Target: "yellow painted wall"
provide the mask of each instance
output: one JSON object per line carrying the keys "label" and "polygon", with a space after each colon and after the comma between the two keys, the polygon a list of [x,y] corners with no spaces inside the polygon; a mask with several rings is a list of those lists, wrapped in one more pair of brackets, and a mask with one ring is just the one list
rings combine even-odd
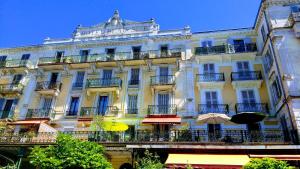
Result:
{"label": "yellow painted wall", "polygon": [[231,78],[230,76],[232,71],[232,67],[230,66],[223,66],[219,68],[219,71],[224,73],[225,77],[225,84],[223,89],[222,92],[223,103],[229,105],[229,109],[232,110],[234,110],[235,103],[237,102],[236,92],[231,83]]}

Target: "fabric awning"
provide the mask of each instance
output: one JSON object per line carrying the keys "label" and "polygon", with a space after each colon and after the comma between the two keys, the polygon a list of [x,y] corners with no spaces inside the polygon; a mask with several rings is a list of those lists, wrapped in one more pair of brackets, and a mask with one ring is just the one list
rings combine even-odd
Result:
{"label": "fabric awning", "polygon": [[165,164],[166,164],[167,168],[174,168],[187,167],[185,166],[190,165],[194,168],[212,168],[220,166],[222,166],[222,168],[240,168],[248,162],[250,161],[250,158],[246,155],[225,155],[205,154],[169,154],[168,158]]}
{"label": "fabric awning", "polygon": [[147,124],[180,124],[181,122],[181,118],[179,117],[159,117],[161,118],[157,117],[147,117],[143,119],[142,122],[142,123]]}
{"label": "fabric awning", "polygon": [[300,155],[249,155],[251,159],[252,158],[272,158],[280,160],[293,161],[300,161]]}
{"label": "fabric awning", "polygon": [[46,120],[19,120],[21,121],[9,122],[8,125],[38,125],[42,123],[46,122]]}

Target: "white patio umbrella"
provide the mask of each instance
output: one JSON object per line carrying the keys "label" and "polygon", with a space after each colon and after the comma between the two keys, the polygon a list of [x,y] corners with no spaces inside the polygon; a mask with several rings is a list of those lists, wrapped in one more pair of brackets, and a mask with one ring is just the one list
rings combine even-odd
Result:
{"label": "white patio umbrella", "polygon": [[216,124],[224,123],[225,124],[236,124],[230,121],[230,116],[229,118],[226,114],[212,113],[206,113],[208,114],[203,114],[198,116],[197,121],[199,123]]}

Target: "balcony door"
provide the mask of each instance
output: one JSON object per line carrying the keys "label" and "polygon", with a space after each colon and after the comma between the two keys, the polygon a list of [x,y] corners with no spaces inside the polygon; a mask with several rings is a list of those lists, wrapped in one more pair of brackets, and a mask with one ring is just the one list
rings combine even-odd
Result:
{"label": "balcony door", "polygon": [[158,113],[161,114],[168,114],[169,112],[169,103],[170,99],[169,98],[169,94],[167,93],[160,93],[162,94],[158,94]]}
{"label": "balcony door", "polygon": [[241,91],[241,93],[243,106],[243,110],[250,112],[251,112],[251,111],[256,109],[256,100],[255,95],[253,90],[245,90]]}
{"label": "balcony door", "polygon": [[75,83],[74,83],[73,87],[78,88],[82,88],[83,86],[84,79],[85,73],[86,72],[77,72]]}
{"label": "balcony door", "polygon": [[57,51],[56,54],[55,58],[57,63],[61,62],[64,55],[64,52],[62,51]]}
{"label": "balcony door", "polygon": [[207,91],[209,92],[205,92],[206,102],[206,103],[208,110],[209,113],[214,113],[219,112],[218,109],[218,101],[217,92],[215,91]]}
{"label": "balcony door", "polygon": [[81,50],[80,53],[80,62],[86,62],[87,60],[87,58],[89,54],[89,50]]}
{"label": "balcony door", "polygon": [[140,59],[141,53],[141,46],[134,46],[136,47],[132,47],[133,57],[133,59]]}
{"label": "balcony door", "polygon": [[12,82],[13,87],[14,86],[19,84],[22,79],[23,75],[19,74],[15,75],[14,76]]}
{"label": "balcony door", "polygon": [[168,67],[160,67],[159,70],[159,80],[160,84],[168,84],[169,72],[169,71]]}
{"label": "balcony door", "polygon": [[68,113],[69,116],[76,116],[78,112],[79,106],[79,97],[73,97],[71,98],[70,107]]}
{"label": "balcony door", "polygon": [[140,69],[138,68],[135,68],[131,69],[131,74],[130,81],[129,85],[138,85],[139,83],[139,75]]}
{"label": "balcony door", "polygon": [[128,95],[128,114],[137,114],[137,103],[138,95]]}
{"label": "balcony door", "polygon": [[8,118],[10,114],[10,112],[14,110],[14,108],[16,105],[18,101],[18,99],[8,99],[10,100],[6,100],[6,102],[4,106],[2,114],[1,119],[6,118]]}
{"label": "balcony door", "polygon": [[218,141],[222,136],[221,125],[219,124],[208,124],[208,137],[209,141]]}
{"label": "balcony door", "polygon": [[42,109],[43,112],[45,112],[45,117],[47,114],[48,116],[52,107],[52,100],[54,99],[50,98],[44,98],[44,101],[41,109]]}
{"label": "balcony door", "polygon": [[20,66],[25,66],[25,65],[29,59],[30,58],[30,54],[23,54],[21,58]]}
{"label": "balcony door", "polygon": [[237,62],[237,70],[239,78],[239,79],[243,80],[241,79],[246,79],[246,80],[250,78],[251,74],[250,73],[250,69],[249,62],[247,61],[239,61],[241,62]]}
{"label": "balcony door", "polygon": [[106,114],[108,106],[109,97],[107,96],[99,96],[97,110],[98,115],[100,115],[104,116]]}
{"label": "balcony door", "polygon": [[205,80],[211,81],[216,80],[215,75],[215,65],[213,64],[204,64],[203,69],[204,76]]}
{"label": "balcony door", "polygon": [[262,138],[261,127],[259,123],[253,123],[251,124],[247,124],[247,127],[248,135],[247,135],[250,142],[255,142],[262,141]]}
{"label": "balcony door", "polygon": [[58,77],[58,73],[51,73],[51,75],[49,85],[49,89],[54,89],[56,86],[57,81]]}
{"label": "balcony door", "polygon": [[161,57],[168,57],[168,45],[162,45],[160,48]]}
{"label": "balcony door", "polygon": [[102,81],[102,85],[105,86],[110,86],[111,84],[112,74],[112,70],[110,69],[108,70],[103,70]]}
{"label": "balcony door", "polygon": [[236,39],[238,40],[233,40],[233,41],[235,52],[245,52],[246,51],[245,47],[245,43],[244,40],[240,39]]}

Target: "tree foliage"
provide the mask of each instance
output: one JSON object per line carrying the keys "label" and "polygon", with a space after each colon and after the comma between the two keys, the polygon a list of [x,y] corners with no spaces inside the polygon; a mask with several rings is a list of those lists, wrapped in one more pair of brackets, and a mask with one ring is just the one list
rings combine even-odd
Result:
{"label": "tree foliage", "polygon": [[260,159],[253,159],[244,166],[244,169],[292,169],[294,168],[290,166],[284,161],[282,161],[270,158],[264,158]]}
{"label": "tree foliage", "polygon": [[144,154],[145,156],[142,158],[138,160],[137,165],[137,169],[161,169],[163,168],[163,164],[160,162],[159,157],[159,156],[155,154],[156,155],[154,155],[147,150],[146,150]]}
{"label": "tree foliage", "polygon": [[104,152],[104,148],[96,143],[85,141],[81,141],[76,139],[69,135],[59,134],[57,138],[57,145],[54,146],[52,145],[46,148],[42,148],[38,146],[34,147],[32,151],[29,156],[31,164],[42,169],[87,169],[91,168],[96,169],[112,169],[111,165],[106,159],[103,154]]}

